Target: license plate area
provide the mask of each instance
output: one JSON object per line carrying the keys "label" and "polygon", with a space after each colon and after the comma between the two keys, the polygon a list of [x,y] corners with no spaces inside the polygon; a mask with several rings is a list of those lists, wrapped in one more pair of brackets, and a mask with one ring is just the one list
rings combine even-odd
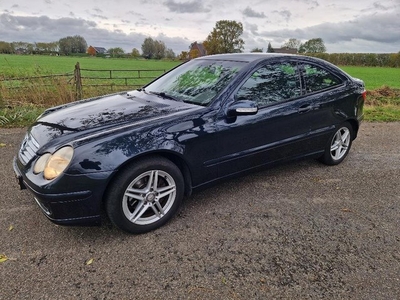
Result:
{"label": "license plate area", "polygon": [[21,190],[26,189],[26,186],[24,185],[22,176],[16,175],[15,176],[17,183],[19,186]]}

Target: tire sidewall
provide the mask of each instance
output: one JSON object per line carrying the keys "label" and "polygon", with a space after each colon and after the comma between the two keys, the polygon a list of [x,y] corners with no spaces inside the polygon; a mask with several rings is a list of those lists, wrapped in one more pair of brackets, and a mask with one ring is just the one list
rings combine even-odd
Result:
{"label": "tire sidewall", "polygon": [[[345,122],[338,126],[334,133],[331,136],[328,141],[323,155],[320,160],[324,163],[328,165],[337,165],[341,163],[347,156],[350,151],[354,137],[354,131],[350,123],[349,122]],[[349,146],[348,147],[345,154],[339,159],[334,159],[332,156],[331,151],[331,147],[334,139],[336,135],[341,129],[346,128],[349,130],[350,136]]]}
{"label": "tire sidewall", "polygon": [[[114,225],[123,230],[130,233],[134,233],[138,234],[148,232],[160,227],[169,221],[176,213],[181,205],[184,193],[184,183],[182,174],[178,167],[168,160],[161,157],[153,157],[151,158],[143,159],[127,166],[118,174],[109,187],[106,195],[105,204],[106,211],[109,218]],[[169,174],[174,179],[176,187],[176,193],[174,203],[170,209],[161,219],[150,224],[142,225],[135,224],[127,219],[123,211],[122,201],[126,190],[133,180],[149,170],[161,170]]]}

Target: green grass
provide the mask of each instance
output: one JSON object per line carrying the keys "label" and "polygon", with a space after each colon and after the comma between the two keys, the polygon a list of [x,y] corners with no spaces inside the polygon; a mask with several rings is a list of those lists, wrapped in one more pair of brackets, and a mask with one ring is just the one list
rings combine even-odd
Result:
{"label": "green grass", "polygon": [[[79,62],[82,69],[124,70],[168,70],[178,65],[180,61],[149,60],[121,58],[76,57],[60,56],[18,55],[8,55],[0,54],[0,78],[14,78],[43,75],[73,73],[76,62]],[[341,68],[352,76],[362,79],[365,83],[368,91],[367,100],[365,108],[365,121],[400,121],[400,68],[361,67],[341,66]],[[71,101],[74,91],[65,83],[58,81],[54,92],[50,87],[38,88],[39,84],[31,83],[29,89],[19,94],[19,102],[9,104],[2,98],[1,89],[2,82],[0,80],[0,127],[25,126],[33,122],[42,111],[46,107]],[[105,87],[88,87],[84,91],[84,97],[92,96],[96,93],[107,93],[115,91]],[[109,76],[109,72],[92,72],[82,71],[83,76],[97,76],[104,77]],[[127,72],[115,72],[112,77],[138,76]],[[142,74],[142,76],[157,76],[161,72]],[[150,79],[143,79],[139,84],[146,84]],[[115,84],[123,83],[124,79],[115,80]],[[67,96],[58,98],[57,93]],[[84,84],[88,84],[89,80],[85,79]],[[101,83],[98,79],[92,83]],[[44,97],[45,92],[50,98]],[[10,81],[14,84],[19,84],[15,81]],[[38,95],[34,99],[32,95]]]}
{"label": "green grass", "polygon": [[[182,62],[178,61],[154,60],[114,58],[80,57],[58,56],[24,55],[12,55],[0,54],[0,77],[21,77],[30,75],[45,74],[63,74],[73,72],[75,64],[79,62],[82,69],[102,69],[106,70],[115,69],[121,70],[134,69],[150,69],[169,70]],[[400,68],[361,67],[345,66],[340,67],[352,76],[362,79],[365,83],[368,90],[373,90],[385,85],[394,88],[400,88]],[[107,76],[109,75],[101,71],[98,76]],[[118,76],[124,76],[124,73],[117,73]],[[91,76],[88,73],[83,75]]]}
{"label": "green grass", "polygon": [[371,67],[363,67],[345,66],[341,66],[341,70],[342,69],[349,74],[354,77],[361,79],[365,82],[367,90],[374,90],[383,86],[388,86],[392,88],[396,88],[400,89],[400,68],[393,68]]}
{"label": "green grass", "polygon": [[[34,78],[27,80],[12,80],[0,81],[0,107],[13,107],[28,103],[47,107],[62,104],[71,101],[71,95],[75,93],[75,88],[72,84],[75,65],[79,61],[83,85],[82,97],[86,98],[119,91],[134,89],[143,86],[156,77],[181,63],[180,61],[152,60],[120,58],[77,57],[61,56],[19,55],[2,55],[0,57],[0,78],[6,78],[10,79],[38,77],[45,75],[64,74],[69,73],[67,77],[47,78]],[[127,70],[158,70],[156,71],[137,71],[133,72]],[[83,69],[100,70],[108,71],[88,71]],[[118,70],[111,73],[107,70]]]}
{"label": "green grass", "polygon": [[76,57],[62,56],[21,55],[12,55],[0,54],[0,77],[19,77],[29,75],[36,75],[37,73],[46,74],[62,74],[74,72],[75,65],[78,61],[80,63],[80,67],[86,69],[122,69],[126,70],[139,69],[152,69],[169,70],[182,62],[177,61],[157,60],[129,59],[119,58]]}
{"label": "green grass", "polygon": [[386,105],[382,106],[366,106],[364,107],[365,119],[366,121],[377,122],[391,122],[400,121],[400,106],[390,105]]}
{"label": "green grass", "polygon": [[26,126],[33,123],[36,119],[45,109],[34,105],[26,105],[22,106],[18,106],[11,108],[6,108],[0,109],[0,127],[21,127]]}

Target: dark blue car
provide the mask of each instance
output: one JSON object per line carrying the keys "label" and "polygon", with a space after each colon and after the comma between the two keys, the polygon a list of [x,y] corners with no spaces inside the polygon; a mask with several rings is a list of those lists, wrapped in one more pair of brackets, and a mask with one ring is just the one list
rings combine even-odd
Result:
{"label": "dark blue car", "polygon": [[306,157],[314,157],[329,165],[339,164],[348,154],[353,140],[356,138],[363,115],[363,106],[366,94],[363,82],[350,76],[330,63],[321,60],[303,56],[276,54],[225,54],[198,58],[182,64],[141,89],[72,103],[46,110],[29,129],[13,164],[21,187],[29,190],[46,216],[55,223],[66,225],[99,225],[103,208],[114,225],[121,229],[133,233],[143,233],[162,226],[176,213],[185,195],[190,195],[192,191],[231,176],[284,161]]}

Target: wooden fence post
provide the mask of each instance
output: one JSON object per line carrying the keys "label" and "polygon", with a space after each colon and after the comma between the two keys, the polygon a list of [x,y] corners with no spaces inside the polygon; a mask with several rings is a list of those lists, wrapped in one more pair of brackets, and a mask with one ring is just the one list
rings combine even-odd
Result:
{"label": "wooden fence post", "polygon": [[81,78],[80,65],[78,61],[75,66],[74,75],[74,79],[76,87],[75,98],[75,100],[81,100],[82,98],[82,82]]}

